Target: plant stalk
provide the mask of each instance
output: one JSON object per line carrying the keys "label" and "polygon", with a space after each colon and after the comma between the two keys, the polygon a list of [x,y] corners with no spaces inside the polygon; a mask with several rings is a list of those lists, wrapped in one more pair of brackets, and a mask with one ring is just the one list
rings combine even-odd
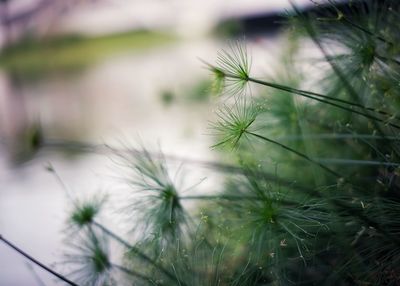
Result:
{"label": "plant stalk", "polygon": [[73,286],[79,286],[79,285],[73,282],[64,276],[56,272],[42,263],[36,259],[19,248],[11,242],[6,239],[1,235],[0,236],[0,240],[2,241],[8,246],[19,253],[26,258],[46,271],[50,273],[58,278],[63,281]]}
{"label": "plant stalk", "polygon": [[286,150],[291,152],[304,159],[316,165],[338,178],[343,178],[343,176],[324,165],[314,160],[308,156],[289,147],[274,140],[270,139],[266,137],[250,131],[244,131],[248,134],[268,142],[276,145]]}
{"label": "plant stalk", "polygon": [[[391,116],[391,115],[383,111],[378,110],[355,103],[339,99],[335,99],[335,98],[312,92],[304,91],[281,85],[272,83],[250,77],[247,80],[251,82],[266,86],[285,91],[291,93],[299,95],[316,101],[330,105],[346,111],[360,115],[365,117],[388,125],[396,128],[400,130],[400,125],[386,121],[373,115],[356,110],[352,108],[353,107],[361,108],[369,111],[381,114],[387,116]],[[331,101],[333,101],[348,104],[350,107],[347,107]],[[231,77],[232,75],[226,75]]]}

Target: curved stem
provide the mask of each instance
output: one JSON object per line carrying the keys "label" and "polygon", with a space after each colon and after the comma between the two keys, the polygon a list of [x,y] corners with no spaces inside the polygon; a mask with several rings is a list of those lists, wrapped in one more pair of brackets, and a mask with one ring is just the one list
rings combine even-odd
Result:
{"label": "curved stem", "polygon": [[[266,86],[285,91],[291,93],[295,94],[320,102],[339,108],[343,110],[363,116],[369,119],[383,123],[396,128],[400,130],[400,125],[395,124],[390,122],[386,122],[386,121],[373,115],[356,110],[351,107],[355,107],[360,108],[377,113],[388,116],[393,116],[383,111],[381,111],[355,103],[354,103],[339,99],[312,92],[305,91],[277,84],[272,83],[265,81],[249,77],[248,81]],[[332,101],[343,103],[350,105],[349,107],[344,106]]]}
{"label": "curved stem", "polygon": [[6,239],[1,235],[0,236],[0,240],[2,241],[8,246],[22,255],[29,260],[43,269],[48,272],[57,277],[61,280],[69,284],[70,285],[77,286],[79,285],[75,283],[70,280],[64,276],[56,272],[39,261],[22,250]]}
{"label": "curved stem", "polygon": [[383,115],[391,116],[391,115],[384,111],[377,110],[373,108],[364,106],[358,103],[357,103],[342,99],[333,97],[318,93],[304,90],[298,89],[283,85],[269,82],[250,77],[247,79],[252,82],[260,84],[278,89],[303,96],[308,95],[320,97],[324,99],[341,103],[360,108],[379,113]]}
{"label": "curved stem", "polygon": [[356,165],[377,166],[385,166],[396,167],[400,167],[400,163],[394,162],[375,161],[373,160],[360,160],[350,159],[330,158],[317,158],[315,159],[319,162],[324,162],[329,164],[346,165]]}
{"label": "curved stem", "polygon": [[347,133],[323,133],[317,134],[313,133],[309,133],[307,134],[282,136],[278,138],[279,140],[286,141],[310,140],[346,140],[350,139],[354,140],[358,139],[371,140],[381,140],[400,141],[400,137],[396,136],[389,136],[385,137],[376,135],[365,134],[361,134],[353,133],[355,134]]}
{"label": "curved stem", "polygon": [[244,131],[248,134],[251,135],[268,142],[276,145],[286,150],[291,152],[304,159],[316,165],[338,178],[343,178],[343,176],[322,164],[314,160],[308,156],[289,147],[274,140],[270,139],[266,137],[250,131]]}

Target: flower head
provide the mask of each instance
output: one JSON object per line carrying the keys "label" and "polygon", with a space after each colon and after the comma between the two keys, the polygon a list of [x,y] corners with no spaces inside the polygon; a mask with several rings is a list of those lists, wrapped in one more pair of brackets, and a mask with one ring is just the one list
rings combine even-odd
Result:
{"label": "flower head", "polygon": [[224,146],[237,147],[241,139],[247,137],[247,133],[255,120],[260,110],[255,106],[253,104],[247,105],[245,99],[241,100],[238,100],[232,108],[224,104],[219,110],[217,114],[218,118],[217,122],[212,124],[211,128],[215,130],[215,135],[220,138],[218,142],[214,145],[212,147]]}
{"label": "flower head", "polygon": [[186,214],[180,201],[177,188],[170,177],[163,155],[156,156],[151,154],[146,149],[142,149],[141,155],[136,156],[130,163],[133,171],[133,177],[129,180],[129,184],[135,189],[132,198],[123,210],[131,217],[134,217],[138,223],[135,227],[139,227],[145,238],[160,242],[161,246],[166,242],[170,241],[179,237],[186,222]]}
{"label": "flower head", "polygon": [[69,222],[74,226],[81,228],[86,225],[88,225],[93,222],[94,218],[98,215],[105,200],[105,198],[95,197],[90,200],[80,201],[74,201],[74,207],[69,217]]}
{"label": "flower head", "polygon": [[79,236],[79,242],[69,243],[72,251],[64,256],[65,258],[64,263],[71,266],[72,270],[69,276],[79,283],[79,285],[92,285],[96,286],[105,285],[113,285],[114,281],[111,271],[112,269],[112,265],[110,261],[107,241],[105,237],[96,235],[93,231],[85,232],[85,236]]}
{"label": "flower head", "polygon": [[250,66],[251,64],[247,52],[246,46],[241,42],[237,42],[230,45],[228,51],[224,50],[218,52],[217,61],[216,60],[217,65],[220,69],[222,71],[228,76],[232,76],[245,81],[249,78],[250,70]]}
{"label": "flower head", "polygon": [[250,77],[250,68],[251,64],[247,52],[246,48],[242,42],[237,42],[230,45],[228,50],[221,50],[217,55],[216,66],[212,65],[205,62],[208,68],[213,74],[214,78],[213,90],[217,93],[221,93],[225,90],[227,93],[234,94],[238,94],[243,92]]}

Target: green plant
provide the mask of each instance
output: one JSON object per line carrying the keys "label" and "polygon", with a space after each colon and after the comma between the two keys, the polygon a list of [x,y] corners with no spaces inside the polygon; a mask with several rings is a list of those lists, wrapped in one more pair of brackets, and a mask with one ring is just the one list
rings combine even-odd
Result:
{"label": "green plant", "polygon": [[[173,179],[167,157],[144,148],[137,150],[113,151],[127,171],[127,183],[133,196],[125,201],[120,213],[131,221],[132,235],[125,239],[102,224],[97,218],[103,201],[97,200],[74,204],[70,221],[84,241],[75,242],[74,253],[67,262],[76,264],[73,278],[81,285],[131,284],[140,285],[398,285],[400,254],[400,186],[399,173],[400,141],[399,132],[400,74],[398,34],[395,23],[400,20],[399,5],[396,1],[382,1],[349,2],[342,7],[332,0],[315,12],[303,13],[295,5],[289,16],[296,42],[311,40],[321,54],[315,62],[323,67],[323,77],[313,74],[301,75],[300,68],[291,60],[302,50],[297,43],[288,42],[288,51],[281,57],[285,70],[274,79],[258,79],[251,74],[251,63],[244,43],[236,43],[218,54],[216,65],[207,64],[215,79],[214,88],[221,92],[223,102],[217,113],[217,121],[209,126],[216,137],[214,147],[229,155],[230,163],[197,162],[224,173],[224,184],[211,195],[186,194],[178,180]],[[123,248],[122,265],[113,263],[107,250],[108,238]],[[188,200],[197,202],[195,210],[187,208]],[[250,85],[258,85],[257,93],[251,93]],[[306,90],[311,83],[317,91]],[[122,272],[125,276],[115,276],[114,272]]]}

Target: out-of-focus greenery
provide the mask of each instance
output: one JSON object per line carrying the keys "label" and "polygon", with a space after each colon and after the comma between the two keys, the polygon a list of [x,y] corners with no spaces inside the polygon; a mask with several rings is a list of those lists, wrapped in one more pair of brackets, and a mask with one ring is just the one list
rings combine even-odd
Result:
{"label": "out-of-focus greenery", "polygon": [[182,103],[186,103],[190,104],[195,103],[199,104],[208,102],[211,96],[215,96],[218,94],[214,90],[213,85],[213,81],[208,79],[199,79],[196,83],[180,88],[177,92],[169,89],[161,90],[159,96],[160,100],[164,106],[169,106],[175,104]]}
{"label": "out-of-focus greenery", "polygon": [[227,37],[236,36],[242,34],[244,29],[243,28],[243,24],[238,20],[233,19],[231,20],[224,21],[217,25],[218,26],[214,29],[214,33],[216,36],[223,37]]}
{"label": "out-of-focus greenery", "polygon": [[212,94],[212,81],[208,80],[202,80],[198,82],[188,91],[186,98],[191,101],[198,102],[204,102],[208,100]]}
{"label": "out-of-focus greenery", "polygon": [[146,31],[137,31],[93,38],[86,38],[78,36],[69,36],[52,38],[40,40],[36,39],[26,39],[14,45],[9,46],[2,51],[0,55],[0,67],[6,71],[28,77],[39,77],[54,72],[65,72],[78,70],[107,57],[122,53],[130,53],[134,51],[142,51],[146,49],[171,42],[177,39],[173,35],[169,34]]}
{"label": "out-of-focus greenery", "polygon": [[176,96],[173,91],[169,90],[163,90],[160,95],[161,102],[166,106],[171,106],[169,105],[173,104],[176,99]]}

